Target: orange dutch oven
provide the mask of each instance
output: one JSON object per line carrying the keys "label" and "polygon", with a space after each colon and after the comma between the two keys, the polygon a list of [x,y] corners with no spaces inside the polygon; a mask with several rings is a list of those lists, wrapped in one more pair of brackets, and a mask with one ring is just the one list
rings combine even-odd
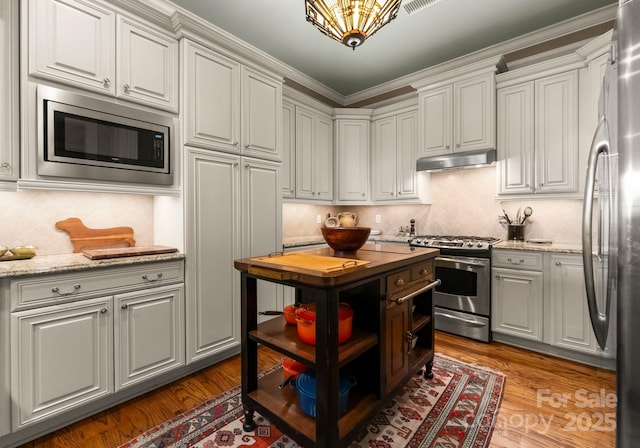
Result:
{"label": "orange dutch oven", "polygon": [[[297,332],[300,339],[304,342],[312,345],[316,345],[316,308],[315,303],[301,304],[296,311]],[[343,343],[350,339],[352,332],[352,326],[354,310],[346,303],[339,303],[338,320],[338,343]]]}

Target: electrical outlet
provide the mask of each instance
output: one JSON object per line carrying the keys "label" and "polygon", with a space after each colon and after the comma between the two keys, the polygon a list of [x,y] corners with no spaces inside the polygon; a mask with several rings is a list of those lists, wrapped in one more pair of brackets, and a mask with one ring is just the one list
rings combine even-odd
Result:
{"label": "electrical outlet", "polygon": [[381,223],[381,215],[375,215],[375,223],[377,224]]}
{"label": "electrical outlet", "polygon": [[317,216],[316,223],[319,224],[322,222],[322,217],[319,213]]}

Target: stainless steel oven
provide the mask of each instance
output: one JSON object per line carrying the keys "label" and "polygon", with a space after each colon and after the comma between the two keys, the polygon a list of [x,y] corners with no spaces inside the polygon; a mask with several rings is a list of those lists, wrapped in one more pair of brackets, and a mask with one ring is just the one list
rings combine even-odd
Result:
{"label": "stainless steel oven", "polygon": [[447,236],[423,236],[414,238],[410,242],[411,246],[432,247],[440,249],[441,255],[435,259],[435,277],[442,282],[435,289],[433,295],[435,310],[435,325],[436,329],[487,342],[491,339],[490,325],[491,289],[491,276],[490,253],[491,245],[499,240],[494,238]]}

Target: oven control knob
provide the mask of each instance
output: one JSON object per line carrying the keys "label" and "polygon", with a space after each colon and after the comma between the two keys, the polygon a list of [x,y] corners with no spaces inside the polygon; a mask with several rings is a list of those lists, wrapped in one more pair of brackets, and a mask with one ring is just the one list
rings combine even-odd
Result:
{"label": "oven control knob", "polygon": [[483,244],[480,242],[478,242],[477,245],[478,248],[481,248]]}
{"label": "oven control knob", "polygon": [[470,241],[466,244],[470,247],[474,246],[473,245],[473,242]]}
{"label": "oven control knob", "polygon": [[418,238],[418,240],[417,238],[414,242],[417,244],[421,244],[422,242],[422,240]]}

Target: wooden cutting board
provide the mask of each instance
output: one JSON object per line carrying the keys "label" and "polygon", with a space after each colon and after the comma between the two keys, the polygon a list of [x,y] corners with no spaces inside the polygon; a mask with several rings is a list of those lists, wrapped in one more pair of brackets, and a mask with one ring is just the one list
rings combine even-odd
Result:
{"label": "wooden cutting board", "polygon": [[113,248],[101,249],[86,249],[82,251],[83,255],[92,260],[126,257],[145,255],[160,254],[178,252],[177,248],[173,248],[165,246],[154,246],[142,247],[138,246],[138,247]]}
{"label": "wooden cutting board", "polygon": [[260,265],[269,265],[274,268],[284,266],[293,267],[328,273],[364,265],[370,261],[356,259],[303,254],[291,253],[278,256],[268,256],[251,258],[251,261],[255,261],[260,263]]}

